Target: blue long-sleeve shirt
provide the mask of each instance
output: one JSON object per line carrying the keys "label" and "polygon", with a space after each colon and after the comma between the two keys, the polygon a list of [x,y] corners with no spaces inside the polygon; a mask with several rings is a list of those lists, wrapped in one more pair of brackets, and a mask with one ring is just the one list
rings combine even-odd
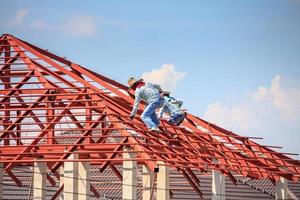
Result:
{"label": "blue long-sleeve shirt", "polygon": [[158,84],[146,83],[144,83],[146,84],[140,87],[135,90],[135,100],[131,114],[131,116],[135,116],[138,110],[138,106],[141,100],[142,100],[147,104],[148,104],[161,98],[160,96],[161,88]]}

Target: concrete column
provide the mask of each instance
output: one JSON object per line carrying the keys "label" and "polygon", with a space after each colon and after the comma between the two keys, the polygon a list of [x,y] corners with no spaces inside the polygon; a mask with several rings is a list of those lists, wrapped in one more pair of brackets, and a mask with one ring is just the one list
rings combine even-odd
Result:
{"label": "concrete column", "polygon": [[36,200],[42,200],[46,199],[46,171],[47,167],[46,162],[34,162],[33,171],[33,199]]}
{"label": "concrete column", "polygon": [[220,171],[216,170],[212,170],[212,200],[225,200],[225,177]]}
{"label": "concrete column", "polygon": [[150,200],[151,198],[151,188],[153,181],[154,174],[147,166],[143,165],[142,179],[143,183],[143,200]]}
{"label": "concrete column", "polygon": [[280,177],[280,179],[276,184],[276,199],[281,200],[289,199],[288,198],[288,190],[287,179],[286,179],[282,177]]}
{"label": "concrete column", "polygon": [[[67,200],[78,200],[78,162],[65,162],[64,165],[64,199]],[[71,154],[68,159],[72,160],[74,159],[78,159],[78,154]]]}
{"label": "concrete column", "polygon": [[[63,163],[59,169],[60,169],[60,181],[59,186],[60,188],[63,184],[64,186],[64,165]],[[59,196],[58,199],[59,200],[64,200],[64,192],[62,191]]]}
{"label": "concrete column", "polygon": [[4,172],[3,167],[4,167],[3,163],[0,163],[0,199],[4,199],[3,196],[4,196],[3,193],[3,182],[4,184],[3,176]]}
{"label": "concrete column", "polygon": [[78,185],[79,191],[78,200],[89,200],[90,198],[90,163],[88,162],[79,162],[78,165]]}
{"label": "concrete column", "polygon": [[[123,161],[123,190],[122,192],[123,196],[123,200],[136,200],[137,198],[137,162],[135,161]],[[124,152],[123,155],[123,159],[132,159],[136,158],[136,153]],[[124,147],[124,151],[130,151],[131,149],[132,148],[126,147]]]}
{"label": "concrete column", "polygon": [[157,164],[159,168],[159,170],[157,174],[157,200],[169,200],[170,193],[169,193],[170,188],[169,175],[169,167],[164,165],[164,162],[158,161]]}

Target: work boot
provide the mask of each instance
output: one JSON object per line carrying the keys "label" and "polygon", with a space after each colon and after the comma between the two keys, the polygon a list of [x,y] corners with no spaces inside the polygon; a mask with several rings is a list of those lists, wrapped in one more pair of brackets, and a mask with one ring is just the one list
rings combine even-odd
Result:
{"label": "work boot", "polygon": [[157,127],[153,127],[148,130],[153,131],[161,132],[161,130]]}

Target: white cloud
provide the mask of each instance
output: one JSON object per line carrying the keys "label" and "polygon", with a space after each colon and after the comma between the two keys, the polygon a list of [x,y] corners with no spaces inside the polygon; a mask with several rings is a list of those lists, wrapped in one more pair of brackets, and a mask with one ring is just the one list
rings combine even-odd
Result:
{"label": "white cloud", "polygon": [[56,28],[53,26],[51,26],[42,21],[35,21],[37,22],[33,22],[32,25],[31,23],[29,27],[34,29],[47,30],[58,30],[58,28]]}
{"label": "white cloud", "polygon": [[290,120],[295,120],[299,118],[300,118],[300,88],[298,88],[294,86],[285,86],[284,83],[284,79],[280,76],[278,75],[272,80],[270,88],[260,86],[257,91],[253,94],[253,100],[256,102],[267,102],[272,103],[275,109],[276,109],[281,113],[281,117]]}
{"label": "white cloud", "polygon": [[253,113],[253,107],[249,106],[249,104],[245,103],[240,103],[237,105],[224,105],[223,103],[219,102],[214,102],[208,106],[206,111],[205,114],[205,118],[211,121],[215,122],[232,130],[236,129],[238,127],[239,132],[240,131],[245,131],[249,130],[252,126],[256,125],[257,126],[259,125],[259,121],[256,120],[256,116],[254,111]]}
{"label": "white cloud", "polygon": [[34,29],[52,31],[59,31],[66,34],[66,35],[75,36],[89,36],[97,33],[97,26],[96,21],[93,17],[89,16],[77,16],[72,18],[71,18],[64,22],[60,24],[52,25],[40,20],[41,21],[36,21],[32,23],[31,23],[29,27]]}
{"label": "white cloud", "polygon": [[28,15],[29,11],[28,9],[19,9],[16,13],[15,17],[12,23],[10,24],[14,26],[23,24],[25,17]]}
{"label": "white cloud", "polygon": [[212,103],[207,107],[204,118],[225,128],[241,134],[256,136],[261,136],[265,138],[264,143],[271,144],[280,145],[293,152],[300,153],[300,148],[298,144],[300,140],[300,80],[294,80],[293,84],[289,84],[293,81],[278,75],[274,77],[269,86],[259,86],[256,91],[239,98],[236,102],[227,105],[219,101]]}
{"label": "white cloud", "polygon": [[95,19],[93,17],[89,16],[78,16],[69,20],[64,24],[63,25],[63,29],[66,33],[77,36],[86,35],[92,35],[96,33],[97,32],[97,28]]}
{"label": "white cloud", "polygon": [[163,64],[160,69],[155,69],[150,72],[146,72],[142,74],[142,78],[146,81],[147,81],[160,84],[163,90],[171,91],[172,92],[175,90],[176,86],[177,83],[186,76],[186,73],[184,72],[180,72],[176,71],[175,66],[171,64]]}

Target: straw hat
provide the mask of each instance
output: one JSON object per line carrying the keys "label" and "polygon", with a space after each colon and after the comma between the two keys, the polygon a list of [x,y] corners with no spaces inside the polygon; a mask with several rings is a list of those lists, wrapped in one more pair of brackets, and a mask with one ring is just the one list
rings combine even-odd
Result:
{"label": "straw hat", "polygon": [[129,78],[128,82],[129,88],[130,89],[135,87],[139,82],[143,81],[143,79],[135,79],[134,77],[130,77],[132,78]]}

